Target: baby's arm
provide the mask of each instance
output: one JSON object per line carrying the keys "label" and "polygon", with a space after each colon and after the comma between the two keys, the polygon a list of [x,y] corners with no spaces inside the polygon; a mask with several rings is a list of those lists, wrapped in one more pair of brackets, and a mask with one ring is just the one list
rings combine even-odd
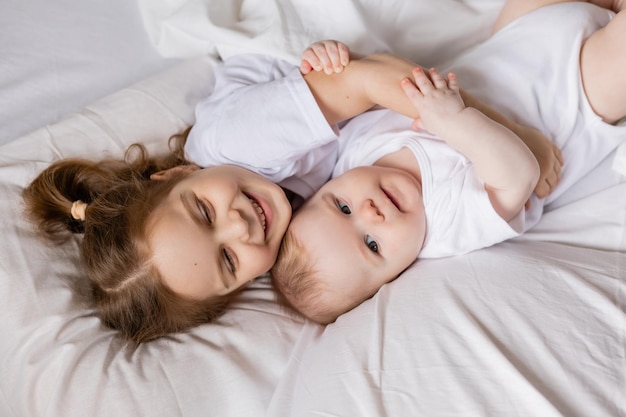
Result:
{"label": "baby's arm", "polygon": [[473,107],[479,110],[491,119],[511,130],[522,140],[535,156],[540,168],[540,176],[536,186],[534,192],[540,199],[550,194],[561,178],[561,170],[563,163],[563,159],[561,151],[557,145],[536,129],[529,126],[523,125],[516,123],[469,94],[465,94],[461,89],[461,95],[467,107]]}
{"label": "baby's arm", "polygon": [[504,220],[509,221],[520,211],[532,192],[539,177],[539,166],[533,154],[519,137],[511,131],[474,108],[466,107],[461,97],[456,76],[451,73],[448,81],[434,69],[430,70],[430,80],[421,68],[415,68],[413,72],[415,84],[404,78],[401,84],[403,89],[420,114],[413,124],[439,136],[472,161],[478,174],[485,184],[485,188],[496,211]]}
{"label": "baby's arm", "polygon": [[[419,117],[419,112],[403,92],[399,81],[406,77],[410,77],[415,64],[399,57],[388,54],[376,54],[353,60],[340,73],[335,73],[329,76],[322,72],[309,72],[305,78],[318,104],[329,123],[334,124],[359,114],[376,105],[388,108],[412,118]],[[461,89],[460,94],[467,106],[475,108],[491,119],[511,130],[521,138],[535,156],[540,166],[540,178],[534,190],[538,197],[546,197],[560,180],[562,161],[561,152],[547,137],[534,128],[516,123]]]}

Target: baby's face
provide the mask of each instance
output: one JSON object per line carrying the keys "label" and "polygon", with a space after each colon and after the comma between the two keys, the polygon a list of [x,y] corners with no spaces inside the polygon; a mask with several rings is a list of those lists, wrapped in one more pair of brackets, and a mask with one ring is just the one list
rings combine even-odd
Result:
{"label": "baby's face", "polygon": [[394,279],[416,259],[424,242],[426,224],[420,184],[414,177],[401,170],[374,166],[354,168],[327,183],[296,212],[289,227],[305,248],[321,279],[325,281],[330,305],[340,304],[342,312],[347,311],[373,295],[382,285]]}

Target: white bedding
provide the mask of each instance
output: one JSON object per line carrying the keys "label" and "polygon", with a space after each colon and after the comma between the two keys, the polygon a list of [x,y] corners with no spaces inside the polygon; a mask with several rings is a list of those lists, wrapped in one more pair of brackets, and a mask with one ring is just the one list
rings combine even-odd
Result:
{"label": "white bedding", "polygon": [[[0,156],[0,310],[0,416],[429,416],[625,416],[626,406],[626,179],[611,169],[612,157],[553,205],[537,227],[519,239],[461,257],[419,262],[365,303],[326,328],[304,322],[277,307],[266,278],[257,280],[237,298],[229,312],[215,323],[133,349],[123,344],[97,320],[78,261],[76,242],[55,249],[38,240],[22,215],[20,191],[50,161],[69,156],[121,155],[127,145],[140,140],[154,150],[165,149],[166,138],[193,122],[193,104],[210,92],[214,59],[199,56],[223,57],[246,51],[266,52],[295,60],[305,45],[318,38],[339,38],[365,53],[386,48],[428,65],[440,64],[487,36],[502,0],[395,0],[307,1],[139,0],[139,12],[133,2],[94,1],[53,6],[41,0],[0,4],[0,28],[11,36],[0,36],[0,86],[2,141]],[[169,57],[185,61],[127,88],[122,87],[174,63]],[[85,107],[88,103],[115,90],[119,91]]]}

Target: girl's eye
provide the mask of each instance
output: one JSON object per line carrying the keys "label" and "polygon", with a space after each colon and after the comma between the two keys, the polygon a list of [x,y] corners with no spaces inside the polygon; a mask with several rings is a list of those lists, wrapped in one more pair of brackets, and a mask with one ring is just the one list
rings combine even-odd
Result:
{"label": "girl's eye", "polygon": [[213,222],[213,218],[210,210],[208,206],[203,200],[196,198],[196,201],[199,209],[202,215],[210,226]]}
{"label": "girl's eye", "polygon": [[236,269],[234,259],[228,249],[224,249],[223,252],[224,259],[228,270],[234,275],[236,271]]}
{"label": "girl's eye", "polygon": [[340,201],[337,201],[337,205],[338,207],[342,212],[343,213],[347,215],[351,214],[351,211],[349,207],[344,203]]}
{"label": "girl's eye", "polygon": [[365,239],[365,242],[368,247],[372,252],[377,253],[378,253],[379,249],[378,244],[375,240],[373,240],[368,234]]}

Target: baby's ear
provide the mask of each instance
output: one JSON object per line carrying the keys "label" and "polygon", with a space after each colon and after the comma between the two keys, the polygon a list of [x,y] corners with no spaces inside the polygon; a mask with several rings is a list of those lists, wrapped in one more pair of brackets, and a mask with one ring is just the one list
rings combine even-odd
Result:
{"label": "baby's ear", "polygon": [[193,164],[187,165],[181,165],[170,168],[165,170],[159,171],[150,175],[150,179],[154,181],[164,181],[169,179],[176,175],[182,174],[186,175],[196,170],[200,169],[200,167]]}

